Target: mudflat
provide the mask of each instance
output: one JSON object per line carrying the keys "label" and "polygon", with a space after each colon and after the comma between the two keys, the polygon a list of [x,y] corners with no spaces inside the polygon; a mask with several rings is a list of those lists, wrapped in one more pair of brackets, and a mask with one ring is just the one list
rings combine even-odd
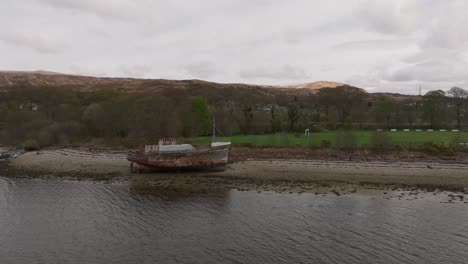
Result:
{"label": "mudflat", "polygon": [[248,182],[252,185],[273,183],[283,185],[291,182],[300,183],[322,183],[375,184],[417,186],[439,186],[453,188],[468,188],[468,164],[460,162],[427,161],[385,161],[377,160],[371,161],[359,160],[355,161],[343,160],[318,159],[314,157],[310,159],[279,159],[275,158],[267,159],[265,155],[257,159],[250,158],[240,159],[241,154],[237,151],[237,161],[232,162],[224,172],[176,173],[172,174],[162,173],[135,174],[130,172],[130,163],[126,159],[125,151],[91,151],[75,149],[56,149],[30,152],[11,160],[7,166],[13,171],[22,171],[30,177],[43,177],[52,175],[56,177],[72,177],[78,179],[87,179],[99,178],[104,175],[107,180],[122,180],[127,181],[149,179],[154,182],[161,181],[176,184],[183,182],[189,182],[196,178],[200,184],[221,185],[228,185],[234,181]]}

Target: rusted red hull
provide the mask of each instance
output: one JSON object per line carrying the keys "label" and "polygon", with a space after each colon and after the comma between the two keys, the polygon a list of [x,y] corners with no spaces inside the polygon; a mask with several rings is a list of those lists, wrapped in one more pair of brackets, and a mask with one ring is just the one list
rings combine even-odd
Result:
{"label": "rusted red hull", "polygon": [[216,148],[214,149],[199,150],[189,153],[181,153],[159,154],[148,155],[144,154],[134,154],[128,156],[128,160],[137,164],[155,171],[200,171],[217,169],[215,170],[224,169],[228,162],[229,148]]}

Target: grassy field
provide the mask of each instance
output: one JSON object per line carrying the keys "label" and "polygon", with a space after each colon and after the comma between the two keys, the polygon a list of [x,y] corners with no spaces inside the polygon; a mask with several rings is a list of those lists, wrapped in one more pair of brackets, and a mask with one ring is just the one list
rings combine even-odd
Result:
{"label": "grassy field", "polygon": [[[282,133],[263,135],[240,135],[229,137],[217,137],[216,141],[231,141],[234,145],[251,144],[261,146],[292,146],[296,145],[305,146],[320,146],[322,140],[327,140],[334,144],[340,137],[349,136],[349,132],[353,134],[356,140],[356,145],[361,146],[370,145],[372,136],[376,132],[372,131],[348,131],[346,132],[332,131],[326,132],[317,132],[311,133],[309,139],[303,134],[286,134]],[[468,132],[444,132],[436,131],[432,132],[426,131],[411,131],[407,132],[401,131],[395,132],[385,132],[391,139],[394,144],[421,144],[429,142],[439,142],[448,144],[454,141],[454,138],[458,135],[461,142],[468,142]],[[201,137],[192,140],[193,145],[205,145],[211,143],[211,137]]]}

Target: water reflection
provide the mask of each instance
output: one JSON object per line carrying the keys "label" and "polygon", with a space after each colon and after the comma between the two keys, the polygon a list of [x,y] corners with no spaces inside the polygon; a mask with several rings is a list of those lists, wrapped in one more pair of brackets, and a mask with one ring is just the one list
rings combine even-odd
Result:
{"label": "water reflection", "polygon": [[102,184],[32,180],[15,180],[0,178],[0,255],[4,263],[244,263],[463,263],[468,259],[468,225],[465,220],[468,215],[467,205],[461,204],[442,204],[438,201],[429,199],[409,201],[375,199],[370,196],[353,195],[348,197],[331,195],[258,193],[233,191],[217,193],[206,193],[153,190],[124,185],[120,186]]}

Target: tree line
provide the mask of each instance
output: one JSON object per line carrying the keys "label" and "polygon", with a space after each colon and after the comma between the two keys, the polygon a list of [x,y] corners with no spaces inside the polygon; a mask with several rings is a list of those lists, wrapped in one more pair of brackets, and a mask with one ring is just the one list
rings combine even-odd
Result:
{"label": "tree line", "polygon": [[422,96],[397,96],[386,94],[369,94],[359,89],[347,86],[335,88],[323,88],[317,93],[300,96],[288,94],[267,97],[259,95],[240,97],[229,96],[210,98],[209,93],[202,96],[184,93],[180,94],[124,93],[108,89],[91,92],[82,92],[45,87],[40,89],[16,88],[0,93],[0,103],[1,143],[12,145],[28,143],[41,146],[77,144],[118,144],[132,146],[154,141],[160,137],[183,137],[187,138],[210,135],[213,118],[219,131],[226,136],[238,134],[261,134],[281,132],[300,132],[307,128],[313,131],[341,129],[412,128],[451,128],[464,129],[468,124],[468,92],[461,88],[453,87],[447,93],[441,90],[431,91]]}

